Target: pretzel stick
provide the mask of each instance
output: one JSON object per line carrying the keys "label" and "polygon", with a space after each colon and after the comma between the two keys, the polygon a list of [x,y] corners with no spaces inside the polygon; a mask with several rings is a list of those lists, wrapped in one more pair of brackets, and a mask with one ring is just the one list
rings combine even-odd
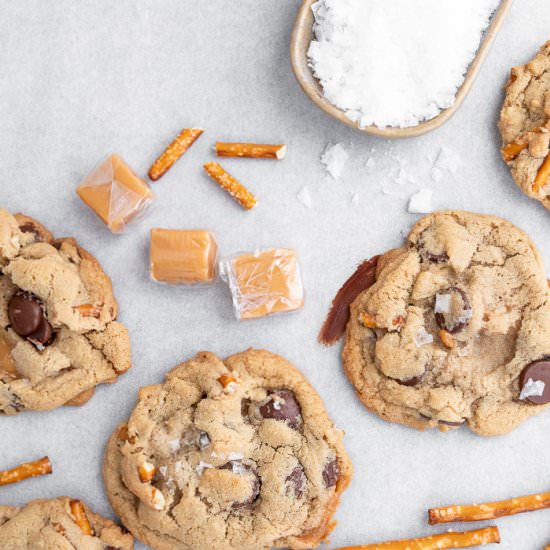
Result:
{"label": "pretzel stick", "polygon": [[430,509],[428,512],[429,518],[429,523],[433,525],[452,522],[464,522],[488,520],[546,508],[550,508],[550,492],[535,494],[506,500],[476,505],[471,505],[461,506],[457,505],[439,508]]}
{"label": "pretzel stick", "polygon": [[543,126],[540,126],[528,131],[523,134],[515,141],[508,144],[501,149],[501,153],[503,158],[506,163],[513,160],[524,150],[528,148],[529,144],[527,141],[524,141],[526,137],[529,133],[535,133],[539,134],[548,130],[543,130]]}
{"label": "pretzel stick", "polygon": [[200,136],[204,130],[200,128],[184,128],[172,142],[167,147],[164,151],[155,161],[151,167],[148,174],[151,180],[156,181],[166,173],[172,166],[189,148]]}
{"label": "pretzel stick", "polygon": [[537,193],[541,188],[545,186],[548,181],[550,177],[550,154],[547,155],[537,173],[536,177],[532,186],[532,190]]}
{"label": "pretzel stick", "polygon": [[242,184],[228,173],[216,162],[210,162],[203,165],[208,174],[220,187],[226,191],[244,208],[248,210],[253,208],[256,204],[256,199],[253,194],[248,191]]}
{"label": "pretzel stick", "polygon": [[94,535],[93,530],[86,513],[83,503],[79,500],[70,500],[70,509],[72,517],[74,521],[80,528],[82,532],[86,535]]}
{"label": "pretzel stick", "polygon": [[10,470],[0,471],[0,486],[15,483],[24,480],[28,478],[42,475],[51,474],[53,470],[52,465],[49,458],[46,456],[38,460],[22,464]]}
{"label": "pretzel stick", "polygon": [[222,157],[237,157],[258,158],[282,160],[286,155],[286,145],[282,144],[278,144],[274,145],[270,144],[238,143],[216,142],[215,146],[217,156]]}
{"label": "pretzel stick", "polygon": [[451,532],[419,538],[385,542],[374,544],[347,547],[336,549],[337,550],[441,550],[455,548],[463,548],[494,543],[500,543],[500,535],[497,527],[488,527],[486,528],[463,532]]}

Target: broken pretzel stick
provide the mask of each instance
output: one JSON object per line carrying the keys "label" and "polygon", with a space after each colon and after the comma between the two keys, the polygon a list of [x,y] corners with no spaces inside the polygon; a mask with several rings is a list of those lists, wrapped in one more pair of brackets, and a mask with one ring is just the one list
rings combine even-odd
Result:
{"label": "broken pretzel stick", "polygon": [[441,328],[438,332],[439,337],[444,346],[449,349],[453,349],[456,345],[456,343],[452,334],[447,331]]}
{"label": "broken pretzel stick", "polygon": [[138,472],[140,480],[145,483],[150,481],[154,476],[156,469],[154,465],[149,462],[143,462],[138,468]]}
{"label": "broken pretzel stick", "polygon": [[532,186],[532,191],[537,192],[545,186],[550,178],[550,154],[548,154],[544,160],[542,164],[537,173],[536,177]]}
{"label": "broken pretzel stick", "polygon": [[546,508],[550,508],[550,492],[519,497],[507,500],[487,503],[476,505],[467,505],[463,506],[457,505],[439,508],[430,509],[428,512],[429,518],[429,523],[433,525],[452,522],[464,522],[488,520]]}
{"label": "broken pretzel stick", "polygon": [[178,135],[155,161],[151,167],[148,174],[151,180],[156,181],[166,173],[172,166],[189,148],[200,136],[204,130],[200,128],[184,128]]}
{"label": "broken pretzel stick", "polygon": [[101,313],[97,307],[92,304],[80,304],[82,305],[72,307],[77,312],[83,317],[90,317],[99,318]]}
{"label": "broken pretzel stick", "polygon": [[246,189],[241,183],[228,173],[217,162],[210,162],[203,165],[208,174],[220,187],[226,191],[244,208],[248,210],[252,209],[256,204],[256,199],[253,194]]}
{"label": "broken pretzel stick", "polygon": [[38,460],[22,464],[10,470],[0,471],[0,486],[15,483],[24,480],[28,478],[42,475],[51,474],[53,470],[52,465],[49,458],[46,456]]}
{"label": "broken pretzel stick", "polygon": [[238,157],[257,158],[282,160],[286,155],[286,145],[282,144],[278,144],[274,145],[270,144],[238,143],[216,142],[215,146],[217,156],[222,157]]}
{"label": "broken pretzel stick", "polygon": [[464,548],[493,543],[500,543],[500,535],[497,527],[488,527],[486,528],[463,532],[451,532],[419,538],[385,542],[374,544],[347,547],[336,550],[440,550],[456,548]]}
{"label": "broken pretzel stick", "polygon": [[74,521],[80,528],[82,532],[86,535],[92,536],[94,533],[91,525],[88,519],[83,503],[79,500],[71,500],[69,505],[72,517]]}

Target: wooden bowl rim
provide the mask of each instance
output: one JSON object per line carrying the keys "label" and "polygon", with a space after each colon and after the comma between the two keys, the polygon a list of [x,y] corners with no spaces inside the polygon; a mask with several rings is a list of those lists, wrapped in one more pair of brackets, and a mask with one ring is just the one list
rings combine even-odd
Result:
{"label": "wooden bowl rim", "polygon": [[461,105],[468,94],[511,5],[514,0],[501,0],[500,4],[492,17],[490,25],[486,30],[480,46],[468,69],[463,82],[457,92],[454,104],[450,107],[442,111],[435,117],[411,127],[379,127],[374,125],[363,127],[349,119],[342,110],[330,103],[324,96],[319,82],[313,74],[307,59],[307,51],[313,35],[313,27],[314,19],[311,7],[317,0],[303,0],[298,12],[291,37],[290,54],[292,68],[298,82],[305,93],[316,105],[326,113],[352,128],[374,135],[385,138],[404,138],[418,136],[435,129],[451,118]]}

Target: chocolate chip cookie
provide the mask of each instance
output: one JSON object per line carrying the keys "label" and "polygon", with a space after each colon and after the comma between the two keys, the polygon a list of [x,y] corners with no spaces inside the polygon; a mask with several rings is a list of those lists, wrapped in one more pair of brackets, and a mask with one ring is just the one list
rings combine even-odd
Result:
{"label": "chocolate chip cookie", "polygon": [[499,126],[503,142],[502,155],[509,167],[516,183],[525,194],[541,202],[548,210],[550,207],[550,41],[545,44],[531,61],[525,65],[513,68],[506,89],[506,96],[500,119]]}
{"label": "chocolate chip cookie", "polygon": [[529,237],[509,222],[495,217],[462,212],[437,212],[422,219],[414,225],[404,245],[379,257],[371,286],[360,293],[351,306],[343,357],[345,371],[365,406],[387,420],[420,429],[438,427],[443,431],[466,424],[475,432],[484,436],[508,433],[527,418],[542,411],[550,401],[550,293],[542,259]]}
{"label": "chocolate chip cookie", "polygon": [[14,414],[23,410],[45,410],[64,405],[81,405],[91,397],[97,384],[112,382],[130,367],[130,344],[126,328],[116,321],[117,307],[110,281],[95,258],[79,246],[73,238],[55,239],[39,222],[21,214],[12,215],[4,209],[0,209],[0,414]]}
{"label": "chocolate chip cookie", "polygon": [[158,550],[189,548],[196,550],[258,550],[279,547],[303,549],[316,547],[333,527],[331,518],[351,477],[351,464],[342,445],[342,433],[333,426],[318,395],[296,368],[282,358],[266,351],[250,350],[222,360],[212,353],[204,352],[168,373],[164,383],[140,389],[138,403],[127,423],[122,424],[109,440],[104,463],[104,480],[112,506],[126,527],[139,539]]}
{"label": "chocolate chip cookie", "polygon": [[2,550],[54,550],[86,550],[90,549],[119,550],[133,550],[133,537],[111,521],[93,513],[82,501],[61,497],[49,500],[33,500],[23,507],[0,506],[0,538]]}

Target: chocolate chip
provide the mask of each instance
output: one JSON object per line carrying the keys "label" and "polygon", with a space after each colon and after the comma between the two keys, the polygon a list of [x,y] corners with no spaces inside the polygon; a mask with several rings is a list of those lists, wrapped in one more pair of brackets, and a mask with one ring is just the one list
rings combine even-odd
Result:
{"label": "chocolate chip", "polygon": [[424,376],[424,374],[422,374],[422,375],[403,380],[392,378],[392,380],[394,380],[398,383],[402,385],[412,387],[420,384],[421,383]]}
{"label": "chocolate chip", "polygon": [[230,470],[235,474],[247,476],[250,480],[251,490],[249,497],[243,501],[232,503],[232,509],[240,509],[254,502],[260,493],[260,481],[256,473],[249,464],[244,464],[239,461],[234,460],[228,462],[220,467],[220,469]]}
{"label": "chocolate chip", "polygon": [[292,429],[297,429],[301,421],[301,408],[295,397],[294,393],[289,390],[278,390],[270,393],[268,401],[259,407],[259,413],[263,419],[272,419],[286,422]]}
{"label": "chocolate chip", "polygon": [[292,491],[295,497],[299,498],[303,495],[305,482],[306,482],[305,473],[302,466],[300,465],[294,468],[291,473],[287,476],[286,480],[287,486],[287,492],[288,490]]}
{"label": "chocolate chip", "polygon": [[49,322],[43,317],[38,327],[35,331],[28,335],[27,334],[27,339],[37,347],[39,348],[48,344],[52,338],[53,333],[52,328]]}
{"label": "chocolate chip", "polygon": [[241,415],[246,418],[248,419],[251,402],[251,400],[247,398],[241,400]]}
{"label": "chocolate chip", "polygon": [[550,402],[550,359],[543,359],[529,364],[523,371],[520,376],[521,393],[525,396],[522,398],[533,404],[538,405],[543,405]]}
{"label": "chocolate chip", "polygon": [[33,223],[29,221],[27,221],[19,226],[19,229],[24,233],[31,233],[34,235],[35,241],[37,241],[41,242],[44,240],[38,227]]}
{"label": "chocolate chip", "polygon": [[340,471],[338,462],[336,458],[334,458],[326,464],[323,470],[322,475],[325,485],[328,488],[335,486],[338,480]]}
{"label": "chocolate chip", "polygon": [[450,304],[448,312],[435,312],[435,319],[439,327],[452,334],[456,333],[464,329],[468,324],[472,316],[472,309],[467,295],[462,289],[453,286],[438,294],[440,296],[450,296]]}
{"label": "chocolate chip", "polygon": [[29,293],[17,292],[11,299],[8,305],[8,316],[13,329],[19,336],[26,336],[37,330],[43,318],[43,312],[40,300],[34,295]]}

